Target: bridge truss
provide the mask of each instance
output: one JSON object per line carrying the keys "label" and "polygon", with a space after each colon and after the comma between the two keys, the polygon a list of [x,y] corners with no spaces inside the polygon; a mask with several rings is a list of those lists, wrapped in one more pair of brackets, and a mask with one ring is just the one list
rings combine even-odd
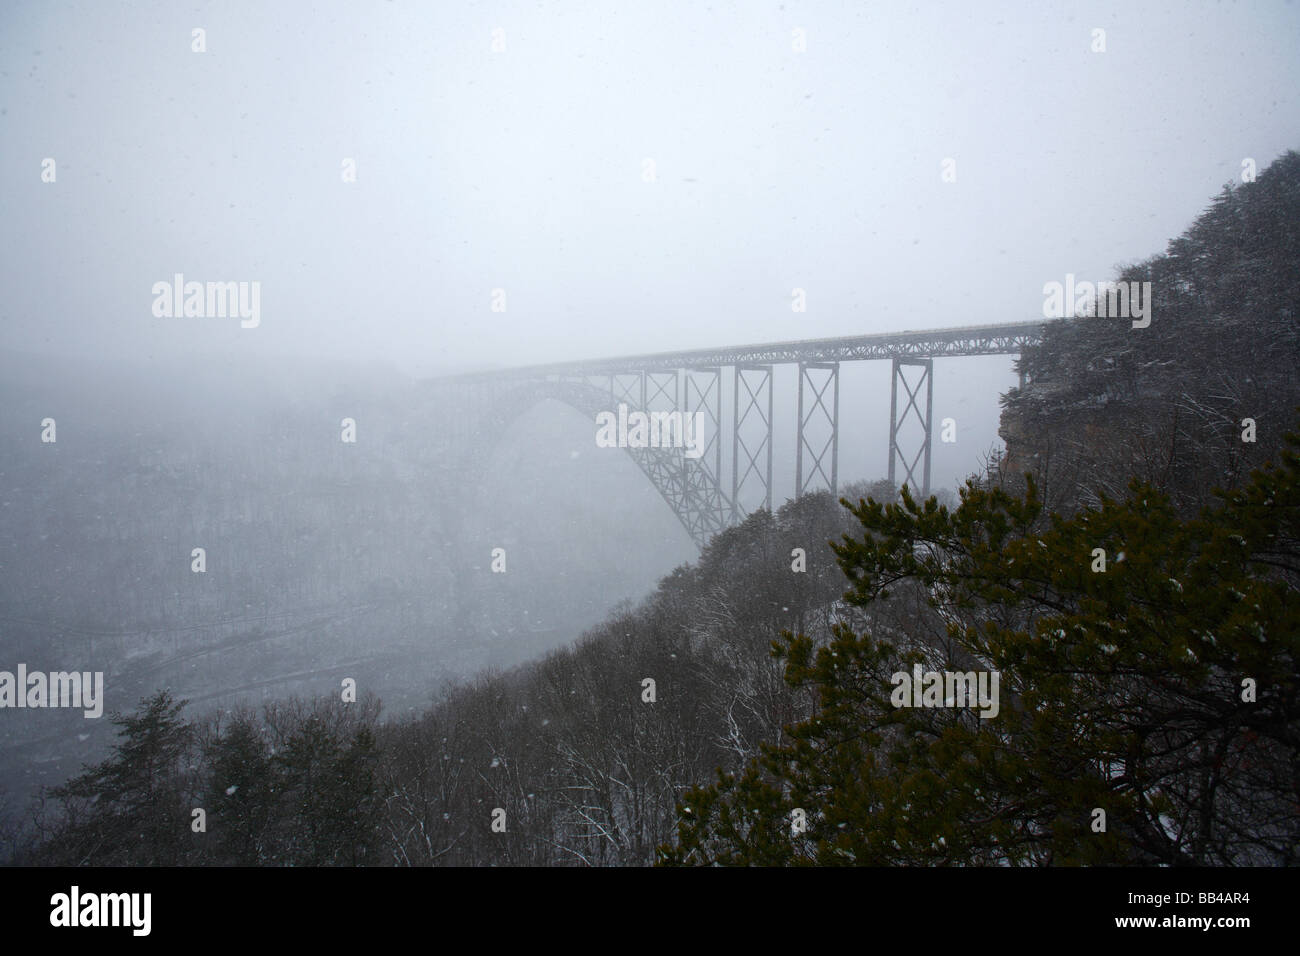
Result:
{"label": "bridge truss", "polygon": [[[741,502],[761,499],[761,507],[772,508],[773,470],[774,366],[796,364],[798,378],[795,447],[795,489],[798,496],[822,486],[838,492],[838,445],[840,429],[839,373],[841,363],[886,360],[892,363],[888,478],[929,495],[930,489],[934,358],[1017,354],[1041,340],[1045,323],[1037,321],[762,344],[539,365],[443,377],[432,382],[486,411],[489,430],[475,426],[479,446],[509,418],[544,398],[558,398],[594,419],[600,411],[616,411],[620,404],[637,411],[699,414],[703,426],[699,456],[688,456],[679,448],[628,448],[628,453],[657,488],[697,544],[746,516]],[[723,455],[730,444],[729,485],[724,480]],[[728,380],[732,388],[729,408],[723,400]]]}

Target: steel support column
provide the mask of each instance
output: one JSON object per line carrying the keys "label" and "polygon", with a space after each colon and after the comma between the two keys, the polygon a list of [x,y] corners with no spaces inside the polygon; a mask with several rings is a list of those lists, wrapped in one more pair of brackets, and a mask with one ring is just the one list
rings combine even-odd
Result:
{"label": "steel support column", "polygon": [[[661,475],[661,480],[671,488],[670,496],[678,505],[679,513],[687,513],[688,532],[696,536],[699,523],[697,509],[691,505],[686,460],[682,451],[658,452],[656,466]],[[649,415],[654,412],[676,413],[680,421],[678,370],[644,371],[640,379],[641,396],[639,410]],[[677,433],[673,436],[671,425],[667,426],[669,435],[656,435],[660,427],[652,426],[648,437],[655,448],[658,442],[683,442],[685,422],[681,421]]]}
{"label": "steel support column", "polygon": [[722,491],[721,465],[722,443],[722,385],[720,368],[685,370],[683,384],[684,416],[697,416],[700,427],[695,430],[695,440],[703,444],[700,457],[686,460],[688,483],[700,487],[702,496],[707,503],[705,522],[711,531],[721,530],[731,518],[732,506]]}
{"label": "steel support column", "polygon": [[[839,363],[800,362],[799,367],[796,471],[796,497],[801,496],[814,487],[819,473],[833,494],[837,492],[838,462]],[[825,422],[828,427],[828,436],[825,441],[816,443],[809,438],[809,425],[815,422]],[[826,472],[825,459],[830,454],[830,472]],[[823,372],[819,385],[813,372]],[[809,459],[809,469],[804,469],[805,453]],[[829,408],[827,402],[827,390],[831,391]]]}
{"label": "steel support column", "polygon": [[[734,367],[733,386],[732,521],[739,521],[743,515],[741,496],[751,476],[761,484],[763,492],[763,508],[770,509],[772,498],[772,426],[773,414],[772,365],[738,365]],[[756,436],[754,424],[749,425],[750,439],[746,440],[742,433],[747,422],[756,423],[761,430]],[[741,390],[743,385],[745,394],[742,405]],[[760,464],[760,459],[765,459],[765,465]]]}
{"label": "steel support column", "polygon": [[[920,489],[922,497],[928,497],[930,490],[933,374],[933,359],[894,358],[892,364],[891,387],[891,413],[889,447],[888,480],[896,488],[896,460],[901,459],[905,472],[903,482],[914,492],[918,489],[916,470],[918,462],[923,461]],[[899,433],[913,411],[922,431],[920,447],[910,461],[899,446]],[[908,382],[903,367],[920,367],[922,371],[914,386]],[[898,386],[901,381],[907,396],[907,404],[900,417],[898,413]],[[923,385],[925,389],[925,408],[923,414],[917,403]]]}

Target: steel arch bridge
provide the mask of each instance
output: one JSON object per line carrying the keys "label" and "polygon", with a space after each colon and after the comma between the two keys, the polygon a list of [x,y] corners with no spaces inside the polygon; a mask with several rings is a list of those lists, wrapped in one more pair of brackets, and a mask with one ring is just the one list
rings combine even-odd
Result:
{"label": "steel arch bridge", "polygon": [[[773,370],[776,365],[798,365],[797,410],[794,464],[796,496],[823,486],[838,491],[839,375],[841,363],[888,360],[892,362],[888,478],[892,484],[901,470],[903,482],[929,495],[932,427],[933,362],[935,358],[1017,354],[1042,340],[1046,322],[1036,321],[749,345],[557,363],[441,377],[429,382],[440,405],[457,409],[448,438],[461,470],[470,475],[480,472],[493,441],[514,418],[544,399],[560,400],[592,420],[626,405],[629,414],[694,416],[703,426],[695,456],[680,447],[626,447],[627,453],[654,485],[697,545],[746,516],[740,500],[761,494],[764,508],[772,507],[774,389]],[[904,451],[903,426],[919,427],[919,438]]]}

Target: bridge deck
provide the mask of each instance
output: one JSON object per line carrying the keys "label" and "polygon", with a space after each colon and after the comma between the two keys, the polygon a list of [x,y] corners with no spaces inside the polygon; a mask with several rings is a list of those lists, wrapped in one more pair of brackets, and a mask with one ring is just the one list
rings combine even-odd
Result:
{"label": "bridge deck", "polygon": [[446,376],[437,380],[446,382],[479,380],[600,375],[634,371],[660,371],[709,368],[734,365],[876,360],[898,357],[931,357],[1018,354],[1028,345],[1040,341],[1046,320],[945,328],[724,347],[544,364]]}

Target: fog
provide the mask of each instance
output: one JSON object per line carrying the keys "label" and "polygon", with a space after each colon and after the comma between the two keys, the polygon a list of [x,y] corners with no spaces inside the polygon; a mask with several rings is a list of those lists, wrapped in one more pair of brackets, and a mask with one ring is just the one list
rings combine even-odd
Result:
{"label": "fog", "polygon": [[[6,4],[0,15],[0,176],[4,346],[56,353],[166,360],[178,352],[386,359],[413,375],[448,367],[510,365],[719,345],[1030,319],[1041,315],[1042,285],[1067,273],[1108,277],[1117,263],[1154,254],[1194,213],[1251,156],[1261,165],[1295,144],[1300,13],[1293,4],[1140,4],[887,5],[770,3],[646,4],[586,9],[572,4],[211,4]],[[153,317],[151,286],[179,272],[196,281],[261,281],[262,324]],[[793,287],[807,289],[807,312],[791,313]],[[56,160],[57,184],[42,183],[41,161]],[[955,159],[956,183],[941,182],[941,161]],[[1093,28],[1105,29],[1105,53],[1091,53]],[[506,290],[506,312],[490,311],[494,288]],[[192,53],[194,28],[205,30],[206,53]],[[343,160],[355,161],[356,182],[342,182]],[[806,53],[793,52],[793,30],[804,30]]]}
{"label": "fog", "polygon": [[[699,552],[697,546],[631,460],[597,453],[589,421],[557,402],[525,409],[502,434],[478,434],[485,467],[469,477],[446,466],[453,411],[433,399],[431,377],[577,359],[1042,319],[1045,284],[1072,274],[1100,279],[1165,249],[1225,183],[1293,148],[1300,123],[1300,6],[1293,3],[808,4],[771,2],[574,5],[561,3],[5,3],[0,8],[0,620],[5,659],[108,672],[107,711],[123,710],[163,682],[205,707],[337,688],[340,674],[358,677],[397,711],[422,707],[444,680],[521,662],[568,642]],[[998,449],[998,395],[1016,384],[1013,355],[936,359],[933,416],[957,421],[960,440],[934,445],[933,486],[953,490]],[[20,796],[101,752],[112,728],[26,713],[4,723],[6,776]],[[841,384],[840,482],[884,478],[889,424],[889,363],[845,363]],[[792,496],[793,368],[778,368],[773,506]],[[188,316],[172,283],[237,283],[247,310]],[[483,574],[495,546],[510,553],[510,575]],[[356,449],[339,443],[340,420],[360,423]],[[58,443],[41,444],[43,419],[57,420]],[[192,548],[206,548],[209,571],[193,574]]]}

